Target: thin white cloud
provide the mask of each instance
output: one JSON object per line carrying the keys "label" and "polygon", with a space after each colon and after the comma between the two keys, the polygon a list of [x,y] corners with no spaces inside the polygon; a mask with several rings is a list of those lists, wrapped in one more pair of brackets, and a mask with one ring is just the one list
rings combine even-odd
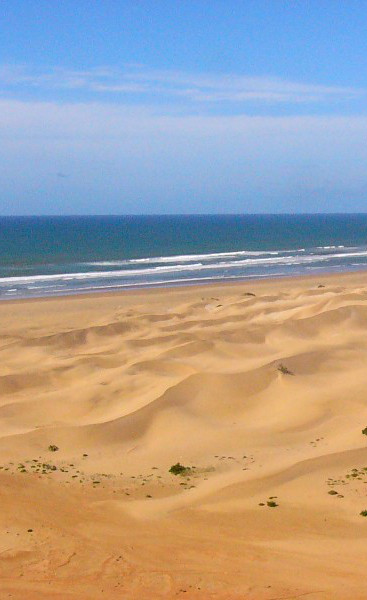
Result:
{"label": "thin white cloud", "polygon": [[109,94],[119,98],[130,99],[135,96],[152,103],[156,99],[167,102],[178,100],[182,102],[207,104],[220,103],[261,103],[282,104],[319,103],[358,100],[366,97],[366,90],[340,86],[330,86],[289,81],[272,77],[250,77],[233,74],[199,74],[176,71],[148,69],[138,65],[128,65],[123,69],[104,67],[77,71],[58,67],[41,70],[33,69],[24,65],[2,65],[0,69],[0,91],[9,93],[35,89],[47,91],[67,90],[71,92],[78,90],[94,95]]}
{"label": "thin white cloud", "polygon": [[[103,102],[68,103],[0,100],[0,174],[2,185],[0,213],[48,212],[51,208],[56,212],[178,212],[176,200],[181,198],[185,211],[259,211],[289,210],[294,198],[294,209],[313,211],[330,209],[330,200],[335,199],[333,210],[352,210],[365,205],[367,150],[367,116],[284,116],[280,117],[235,115],[196,115],[160,114],[153,108]],[[69,175],[65,179],[56,173]]]}

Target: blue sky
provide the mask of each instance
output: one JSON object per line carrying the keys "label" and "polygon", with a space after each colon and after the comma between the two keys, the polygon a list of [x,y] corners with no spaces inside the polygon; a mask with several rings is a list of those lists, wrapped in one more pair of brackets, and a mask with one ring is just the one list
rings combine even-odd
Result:
{"label": "blue sky", "polygon": [[77,214],[265,212],[349,212],[367,210],[367,3],[363,0],[255,0],[86,1],[6,0],[0,5],[0,214]]}

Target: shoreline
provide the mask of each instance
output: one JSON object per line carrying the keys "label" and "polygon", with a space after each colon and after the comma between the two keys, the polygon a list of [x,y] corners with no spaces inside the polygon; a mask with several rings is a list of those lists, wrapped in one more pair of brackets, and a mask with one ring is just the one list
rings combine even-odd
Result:
{"label": "shoreline", "polygon": [[149,287],[142,287],[137,289],[129,288],[122,290],[101,291],[80,293],[67,293],[58,295],[34,297],[26,298],[0,299],[0,306],[16,304],[87,300],[106,298],[127,297],[135,296],[140,297],[147,295],[155,296],[165,294],[173,295],[188,294],[209,290],[223,290],[223,293],[231,289],[236,290],[247,285],[263,288],[270,286],[274,286],[279,287],[284,281],[288,288],[290,284],[300,285],[303,284],[322,283],[322,280],[328,281],[332,281],[338,278],[349,283],[353,283],[356,278],[360,279],[364,274],[367,280],[367,269],[360,269],[351,271],[340,271],[336,273],[323,273],[317,276],[313,274],[294,275],[296,276],[287,275],[274,277],[257,277],[246,279],[240,279],[236,281],[227,281],[189,284],[161,285]]}

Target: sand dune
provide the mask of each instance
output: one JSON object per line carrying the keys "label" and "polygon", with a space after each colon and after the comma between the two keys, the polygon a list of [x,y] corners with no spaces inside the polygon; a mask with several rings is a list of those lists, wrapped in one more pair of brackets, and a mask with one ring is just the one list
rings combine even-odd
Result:
{"label": "sand dune", "polygon": [[[159,598],[276,600],[284,598],[337,599],[366,599],[367,518],[359,514],[367,508],[367,437],[361,433],[367,425],[367,275],[359,274],[233,284],[0,304],[0,598],[35,599]],[[189,468],[174,476],[168,469],[177,462]]]}

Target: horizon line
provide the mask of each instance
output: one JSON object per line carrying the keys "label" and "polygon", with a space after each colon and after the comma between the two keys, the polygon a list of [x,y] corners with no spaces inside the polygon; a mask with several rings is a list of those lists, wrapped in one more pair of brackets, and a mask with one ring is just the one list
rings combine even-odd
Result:
{"label": "horizon line", "polygon": [[172,213],[129,213],[91,214],[32,214],[0,215],[0,219],[6,219],[19,218],[23,219],[30,218],[93,218],[100,217],[104,218],[115,217],[202,217],[231,217],[235,216],[239,217],[254,216],[306,216],[326,216],[367,215],[367,211],[363,212],[361,211],[351,212],[341,211],[339,212],[287,212],[267,213],[263,212],[255,213]]}

